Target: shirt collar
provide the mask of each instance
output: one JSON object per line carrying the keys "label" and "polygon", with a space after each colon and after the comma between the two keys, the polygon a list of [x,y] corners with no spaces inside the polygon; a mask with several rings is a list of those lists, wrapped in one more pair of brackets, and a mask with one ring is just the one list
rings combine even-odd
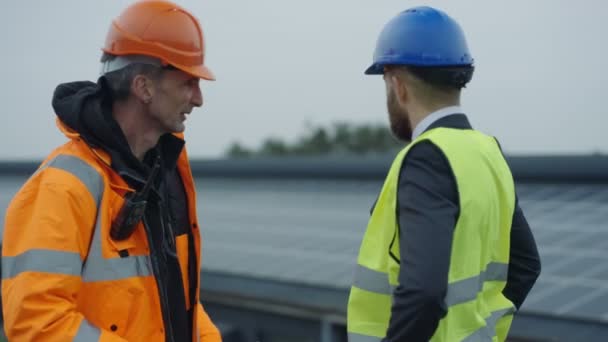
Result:
{"label": "shirt collar", "polygon": [[438,110],[427,115],[424,119],[420,121],[413,131],[412,134],[412,141],[419,137],[422,133],[428,129],[433,123],[440,119],[453,114],[458,114],[463,112],[460,106],[448,106],[450,107],[445,107]]}

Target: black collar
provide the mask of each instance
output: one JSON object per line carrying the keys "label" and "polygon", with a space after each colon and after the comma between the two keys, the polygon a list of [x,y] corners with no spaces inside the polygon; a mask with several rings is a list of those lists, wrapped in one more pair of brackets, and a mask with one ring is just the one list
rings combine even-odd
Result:
{"label": "black collar", "polygon": [[168,133],[160,137],[159,141],[156,147],[148,152],[144,158],[144,163],[149,166],[153,164],[152,162],[156,156],[160,154],[164,170],[171,170],[175,168],[180,154],[186,142],[172,134]]}
{"label": "black collar", "polygon": [[433,123],[425,130],[427,131],[432,129],[441,127],[445,128],[466,129],[473,129],[466,115],[464,114],[452,114],[439,119]]}

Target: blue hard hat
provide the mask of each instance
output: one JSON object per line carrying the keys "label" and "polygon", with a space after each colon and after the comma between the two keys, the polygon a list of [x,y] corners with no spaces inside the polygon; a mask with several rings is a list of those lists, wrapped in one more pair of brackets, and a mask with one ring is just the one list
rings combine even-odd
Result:
{"label": "blue hard hat", "polygon": [[464,33],[456,21],[440,10],[425,6],[407,9],[399,14],[386,24],[379,36],[373,58],[373,64],[366,70],[364,74],[384,74],[384,65],[401,65],[425,67],[445,67],[472,66],[474,61],[468,49]]}

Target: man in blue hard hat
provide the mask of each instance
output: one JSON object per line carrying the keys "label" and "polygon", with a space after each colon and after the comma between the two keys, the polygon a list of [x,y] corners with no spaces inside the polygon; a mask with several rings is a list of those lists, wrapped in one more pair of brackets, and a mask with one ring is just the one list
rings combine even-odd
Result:
{"label": "man in blue hard hat", "polygon": [[517,200],[514,180],[496,139],[473,129],[460,105],[460,91],[472,78],[474,66],[464,35],[459,25],[444,12],[426,6],[406,10],[388,22],[379,36],[372,64],[365,73],[383,75],[386,87],[389,118],[393,134],[404,141],[411,141],[395,158],[373,210],[361,245],[348,305],[348,341],[505,341],[514,314],[522,304],[540,274],[540,260],[532,233]]}

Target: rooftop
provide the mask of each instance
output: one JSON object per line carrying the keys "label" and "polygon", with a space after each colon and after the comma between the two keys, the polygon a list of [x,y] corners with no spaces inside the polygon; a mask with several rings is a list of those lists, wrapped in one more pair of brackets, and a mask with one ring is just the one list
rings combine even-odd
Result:
{"label": "rooftop", "polygon": [[[309,315],[322,315],[337,323],[343,323],[354,263],[372,205],[380,189],[391,158],[332,159],[322,158],[298,159],[193,161],[193,172],[197,178],[198,208],[204,242],[203,255],[202,292],[205,300],[233,304],[262,303],[278,310],[297,310]],[[543,264],[542,274],[515,321],[513,334],[524,338],[588,340],[585,336],[608,338],[608,257],[605,252],[608,247],[608,158],[595,156],[571,157],[509,157],[515,175],[520,203],[536,237]],[[33,165],[22,164],[3,165],[0,172],[0,212],[2,216],[10,198],[26,178]]]}

